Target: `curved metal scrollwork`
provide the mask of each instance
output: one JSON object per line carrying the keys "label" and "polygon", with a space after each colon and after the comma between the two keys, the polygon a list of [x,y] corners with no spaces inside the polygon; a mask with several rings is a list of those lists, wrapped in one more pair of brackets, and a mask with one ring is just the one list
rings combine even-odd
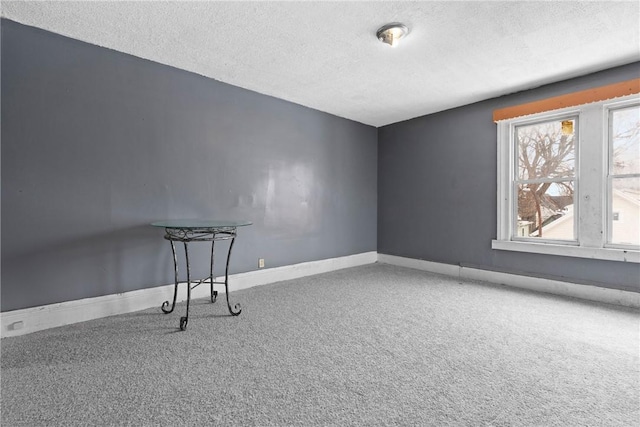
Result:
{"label": "curved metal scrollwork", "polygon": [[226,240],[234,238],[236,235],[236,229],[233,227],[221,227],[217,228],[165,228],[165,239],[172,241],[190,242],[193,241],[205,241]]}
{"label": "curved metal scrollwork", "polygon": [[[210,297],[211,303],[216,303],[218,292],[214,290],[214,284],[224,284],[228,309],[232,316],[237,316],[242,312],[241,305],[237,302],[232,308],[229,298],[228,278],[229,274],[229,263],[236,235],[236,227],[217,227],[215,228],[165,228],[165,239],[170,241],[172,250],[174,264],[175,280],[173,302],[166,301],[162,303],[161,310],[167,314],[174,311],[176,304],[178,285],[178,267],[177,256],[174,242],[179,241],[184,243],[185,256],[186,260],[187,288],[187,298],[186,311],[185,316],[180,317],[180,330],[186,330],[188,323],[189,309],[191,293],[192,289],[203,283],[210,283],[211,289]],[[198,281],[194,281],[192,286],[190,271],[188,247],[186,243],[195,241],[212,241],[210,269],[209,276]],[[216,282],[214,275],[214,248],[215,242],[221,240],[231,240],[226,261],[225,276],[224,282]]]}
{"label": "curved metal scrollwork", "polygon": [[242,311],[240,303],[236,303],[234,306],[235,311],[232,309],[227,297],[227,302],[229,311],[232,316],[238,316]]}
{"label": "curved metal scrollwork", "polygon": [[236,303],[234,307],[236,311],[234,311],[231,307],[229,300],[228,278],[229,268],[229,264],[233,247],[235,240],[235,236],[231,241],[229,248],[226,264],[225,273],[225,280],[224,282],[225,286],[226,298],[229,311],[232,316],[238,316],[241,312],[241,308],[239,303]]}
{"label": "curved metal scrollwork", "polygon": [[166,309],[166,307],[170,304],[169,301],[164,301],[162,304],[161,309],[165,314],[169,314],[169,313],[173,312],[173,311],[175,307],[175,303],[172,305],[170,309]]}
{"label": "curved metal scrollwork", "polygon": [[173,301],[171,308],[167,310],[166,308],[169,304],[169,300],[162,303],[161,309],[165,314],[169,314],[174,310],[176,303],[177,294],[178,286],[178,270],[177,257],[174,242],[170,241],[171,245],[174,265],[174,272],[175,282]]}

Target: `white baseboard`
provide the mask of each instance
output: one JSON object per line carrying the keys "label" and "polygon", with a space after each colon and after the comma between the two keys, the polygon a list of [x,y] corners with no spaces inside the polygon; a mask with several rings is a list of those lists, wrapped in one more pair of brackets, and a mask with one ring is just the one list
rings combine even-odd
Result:
{"label": "white baseboard", "polygon": [[[484,270],[390,255],[369,252],[349,256],[309,262],[274,268],[235,274],[230,276],[230,288],[236,290],[338,270],[378,262],[462,278],[489,282],[537,291],[636,308],[640,308],[640,293],[612,289],[533,277]],[[172,299],[174,284],[98,297],[71,301],[0,313],[1,338],[27,334],[38,331],[85,321],[157,307],[164,301]],[[192,298],[203,298],[209,296],[209,284],[204,284],[192,290]],[[178,301],[184,301],[186,297],[186,286],[179,286]],[[216,290],[224,294],[222,286],[217,284]]]}
{"label": "white baseboard", "polygon": [[[105,317],[137,311],[160,306],[162,302],[173,298],[174,284],[104,296],[71,301],[0,313],[1,334],[2,338],[26,334],[42,330]],[[233,291],[271,283],[363,265],[375,263],[377,259],[377,252],[368,252],[355,255],[303,263],[230,275],[229,280],[230,286]],[[192,290],[192,299],[209,297],[210,284],[203,284]],[[177,301],[186,301],[186,286],[179,286]],[[215,289],[224,294],[224,287],[216,284]],[[224,279],[219,277],[215,281],[220,281]]]}
{"label": "white baseboard", "polygon": [[373,251],[354,255],[324,260],[301,263],[287,266],[279,267],[236,274],[231,277],[231,281],[233,290],[238,290],[247,288],[286,280],[290,280],[311,275],[319,274],[342,269],[352,267],[375,263],[378,257],[377,252]]}
{"label": "white baseboard", "polygon": [[640,293],[606,288],[527,276],[491,271],[415,259],[383,254],[378,254],[378,262],[410,268],[467,279],[483,281],[547,293],[572,297],[618,305],[636,308],[640,308]]}

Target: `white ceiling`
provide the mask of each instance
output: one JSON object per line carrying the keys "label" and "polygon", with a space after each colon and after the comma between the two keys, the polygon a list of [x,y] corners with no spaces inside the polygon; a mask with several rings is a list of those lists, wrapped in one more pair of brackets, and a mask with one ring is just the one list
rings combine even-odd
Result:
{"label": "white ceiling", "polygon": [[[623,64],[640,60],[640,1],[544,1],[530,2],[508,1],[338,2],[226,2],[94,1],[72,2],[29,2],[1,1],[2,16],[15,21],[203,75],[221,81],[374,126],[380,126]],[[398,20],[410,27],[410,35],[395,49],[381,43],[374,36],[378,26]]]}

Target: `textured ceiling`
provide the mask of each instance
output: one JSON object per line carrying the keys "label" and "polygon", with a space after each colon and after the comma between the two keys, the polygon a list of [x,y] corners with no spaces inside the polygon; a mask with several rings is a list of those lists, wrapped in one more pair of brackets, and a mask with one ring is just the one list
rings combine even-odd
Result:
{"label": "textured ceiling", "polygon": [[[639,60],[640,2],[582,1],[498,2],[494,1],[394,2],[172,2],[147,1],[21,2],[1,1],[2,16],[15,21],[197,73],[211,78],[374,126],[379,126]],[[392,21],[404,22],[412,31],[399,47],[391,48],[374,38],[377,27]]]}

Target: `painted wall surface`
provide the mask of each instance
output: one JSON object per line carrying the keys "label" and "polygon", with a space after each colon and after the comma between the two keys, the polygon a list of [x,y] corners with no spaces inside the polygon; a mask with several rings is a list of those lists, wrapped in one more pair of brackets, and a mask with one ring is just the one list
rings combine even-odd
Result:
{"label": "painted wall surface", "polygon": [[[258,257],[265,258],[268,268],[377,250],[377,129],[193,74],[4,20],[2,24],[2,217],[2,311],[12,310],[163,285],[173,282],[171,252],[161,230],[148,226],[151,221],[178,218],[250,219],[255,225],[240,229],[231,264],[232,273],[256,270]],[[206,275],[209,247],[192,244],[194,275]]]}
{"label": "painted wall surface", "polygon": [[640,62],[550,85],[386,126],[379,129],[378,208],[378,253],[393,255],[476,268],[552,278],[625,290],[640,291],[640,267],[638,264],[491,250],[491,240],[496,238],[497,229],[497,151],[496,126],[492,119],[492,110],[571,92],[636,78],[640,75]]}

